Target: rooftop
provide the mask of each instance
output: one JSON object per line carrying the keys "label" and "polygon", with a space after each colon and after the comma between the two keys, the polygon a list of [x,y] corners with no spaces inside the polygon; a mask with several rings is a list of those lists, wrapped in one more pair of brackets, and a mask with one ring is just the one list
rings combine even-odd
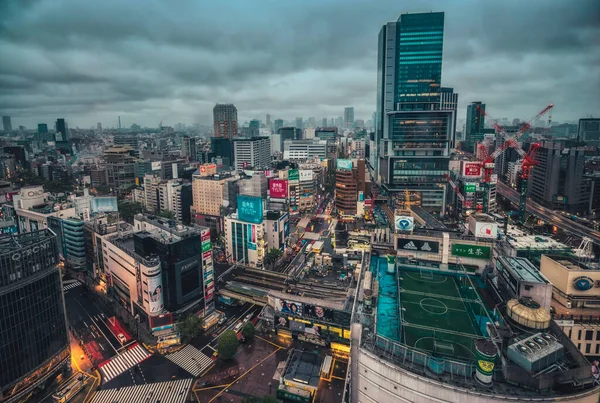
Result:
{"label": "rooftop", "polygon": [[469,216],[472,217],[477,221],[480,222],[485,222],[492,223],[496,222],[490,215],[479,213],[474,213]]}
{"label": "rooftop", "polygon": [[320,380],[320,372],[321,364],[319,355],[298,350],[292,350],[282,377],[287,381],[291,381],[317,388]]}
{"label": "rooftop", "polygon": [[569,256],[559,255],[545,255],[546,257],[551,259],[565,267],[566,269],[574,271],[596,270],[578,259]]}
{"label": "rooftop", "polygon": [[498,260],[499,261],[518,278],[522,281],[542,283],[550,283],[541,273],[528,259],[519,257],[499,257]]}

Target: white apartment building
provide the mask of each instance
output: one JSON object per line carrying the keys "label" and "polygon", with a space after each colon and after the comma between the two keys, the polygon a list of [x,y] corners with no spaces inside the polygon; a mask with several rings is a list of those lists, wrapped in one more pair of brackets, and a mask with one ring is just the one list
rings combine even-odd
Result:
{"label": "white apartment building", "polygon": [[302,140],[285,140],[284,145],[283,156],[284,160],[295,161],[302,161],[314,158],[326,158],[327,154],[327,140],[307,139]]}
{"label": "white apartment building", "polygon": [[250,167],[257,169],[262,169],[267,167],[270,165],[271,157],[271,139],[268,137],[255,137],[251,138],[239,138],[234,140],[234,153],[235,167],[238,171]]}

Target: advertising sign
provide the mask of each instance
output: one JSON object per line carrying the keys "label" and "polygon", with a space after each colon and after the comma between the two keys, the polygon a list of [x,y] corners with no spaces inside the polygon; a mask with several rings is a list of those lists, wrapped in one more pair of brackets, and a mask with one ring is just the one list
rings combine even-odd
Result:
{"label": "advertising sign", "polygon": [[293,314],[297,315],[302,316],[303,310],[303,303],[296,302],[289,300],[283,300],[278,298],[274,298],[275,306],[275,311],[288,314]]}
{"label": "advertising sign", "polygon": [[489,259],[491,256],[491,248],[488,246],[481,246],[465,244],[460,244],[456,243],[452,245],[452,255],[457,256],[474,258],[483,259]]}
{"label": "advertising sign", "polygon": [[481,238],[486,238],[493,239],[497,237],[498,228],[498,224],[496,222],[480,221],[476,220],[472,215],[469,219],[469,229],[474,236]]}
{"label": "advertising sign", "polygon": [[360,202],[364,202],[364,193],[363,191],[359,191],[358,194],[358,201]]}
{"label": "advertising sign", "polygon": [[213,163],[214,164],[204,164],[199,167],[201,176],[208,176],[216,174],[217,170],[217,165]]}
{"label": "advertising sign", "polygon": [[492,174],[490,177],[489,185],[490,184],[497,184],[498,180],[498,175],[496,174]]}
{"label": "advertising sign", "polygon": [[117,212],[118,210],[117,201],[117,197],[93,197],[91,201],[92,212]]}
{"label": "advertising sign", "polygon": [[210,233],[206,233],[208,234],[202,234],[201,237],[201,241],[203,242],[210,241]]}
{"label": "advertising sign", "polygon": [[288,184],[287,180],[279,179],[270,179],[270,198],[277,198],[282,199],[287,198]]}
{"label": "advertising sign", "polygon": [[149,307],[151,313],[157,313],[162,311],[164,306],[163,300],[162,279],[160,272],[159,274],[151,277],[147,277],[147,290],[149,297]]}
{"label": "advertising sign", "polygon": [[155,162],[151,162],[151,171],[160,170],[161,168],[161,161],[153,161]]}
{"label": "advertising sign", "polygon": [[308,305],[304,305],[304,316],[312,318],[317,320],[324,321],[333,322],[333,311],[327,308],[319,306]]}
{"label": "advertising sign", "polygon": [[204,252],[202,256],[203,260],[207,259],[212,257],[211,251],[206,251],[208,252]]}
{"label": "advertising sign", "polygon": [[419,240],[415,239],[410,239],[398,238],[397,243],[397,249],[400,250],[420,252],[435,253],[439,253],[439,242]]}
{"label": "advertising sign", "polygon": [[210,239],[210,229],[206,228],[201,231],[201,237],[202,241],[204,241],[208,239]]}
{"label": "advertising sign", "polygon": [[202,253],[207,252],[211,250],[211,243],[208,241],[204,241],[206,242],[202,242]]}
{"label": "advertising sign", "polygon": [[298,181],[299,179],[299,171],[296,169],[290,169],[288,172],[288,180],[291,181]]}
{"label": "advertising sign", "polygon": [[262,199],[258,197],[249,196],[245,195],[238,195],[237,201],[238,203],[238,218],[243,221],[259,224],[263,221],[263,208]]}
{"label": "advertising sign", "polygon": [[337,162],[336,166],[337,170],[352,170],[353,166],[352,161],[347,159],[338,159]]}
{"label": "advertising sign", "polygon": [[479,177],[482,175],[481,168],[481,163],[471,162],[464,162],[463,165],[462,177]]}
{"label": "advertising sign", "polygon": [[141,268],[140,264],[136,259],[135,263],[136,277],[136,283],[138,298],[138,304],[143,306],[143,292],[141,274]]}
{"label": "advertising sign", "polygon": [[302,181],[312,181],[313,177],[313,171],[311,170],[300,170],[299,173],[299,180]]}
{"label": "advertising sign", "polygon": [[478,187],[476,183],[465,183],[464,185],[464,189],[465,193],[474,193],[477,191],[477,187]]}
{"label": "advertising sign", "polygon": [[305,328],[305,324],[302,322],[295,321],[293,320],[289,320],[289,329],[293,331],[302,332],[304,332]]}
{"label": "advertising sign", "polygon": [[275,316],[275,324],[277,328],[288,328],[289,324],[288,323],[288,319],[284,317]]}
{"label": "advertising sign", "polygon": [[395,229],[398,231],[412,231],[414,228],[414,218],[410,216],[395,216]]}

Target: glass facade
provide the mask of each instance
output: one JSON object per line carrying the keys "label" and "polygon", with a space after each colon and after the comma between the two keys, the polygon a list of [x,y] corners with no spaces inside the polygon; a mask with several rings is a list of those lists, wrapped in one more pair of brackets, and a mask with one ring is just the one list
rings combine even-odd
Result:
{"label": "glass facade", "polygon": [[397,110],[430,110],[430,104],[439,102],[441,82],[444,21],[444,13],[424,13],[420,14],[404,14],[400,16],[396,32],[397,52],[395,103],[399,104]]}
{"label": "glass facade", "polygon": [[24,234],[15,237],[7,236],[0,237],[0,385],[4,394],[13,396],[34,386],[50,373],[60,370],[69,357],[69,346],[65,310],[60,273],[57,267],[58,259],[54,236],[50,230]]}

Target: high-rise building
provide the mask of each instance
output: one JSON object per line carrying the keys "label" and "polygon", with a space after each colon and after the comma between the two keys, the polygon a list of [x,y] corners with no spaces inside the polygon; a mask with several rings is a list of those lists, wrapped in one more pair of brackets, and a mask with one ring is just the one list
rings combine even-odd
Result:
{"label": "high-rise building", "polygon": [[322,118],[322,127],[326,127],[328,125],[328,121],[327,118]]}
{"label": "high-rise building", "polygon": [[596,118],[587,118],[579,120],[578,131],[578,141],[583,142],[591,146],[600,147],[600,119]]}
{"label": "high-rise building", "polygon": [[532,169],[528,185],[528,196],[534,201],[548,208],[565,211],[574,214],[578,213],[587,214],[589,209],[589,202],[591,194],[591,181],[584,177],[585,153],[585,148],[575,144],[571,145],[564,142],[543,141],[535,154],[536,166]]}
{"label": "high-rise building", "polygon": [[335,120],[335,122],[334,126],[338,127],[339,129],[343,129],[344,127],[344,118],[342,116],[338,116]]}
{"label": "high-rise building", "polygon": [[255,137],[260,135],[260,121],[256,119],[254,119],[249,122],[249,127],[248,136],[251,137]]}
{"label": "high-rise building", "polygon": [[213,109],[214,131],[214,137],[218,137],[233,138],[237,136],[238,132],[238,123],[237,108],[232,104],[216,104]]}
{"label": "high-rise building", "polygon": [[210,171],[210,164],[207,165],[201,165],[199,169],[193,174],[192,181],[192,204],[191,208],[192,222],[210,227],[218,235],[222,229],[222,209],[224,207],[225,194],[228,189],[228,184],[235,181],[235,177],[228,173],[217,173]]}
{"label": "high-rise building", "polygon": [[349,129],[353,129],[354,127],[354,119],[355,121],[354,114],[354,107],[346,107],[344,110],[344,128]]}
{"label": "high-rise building", "polygon": [[303,129],[304,126],[303,119],[302,117],[296,117],[295,122],[295,127],[298,129]]}
{"label": "high-rise building", "polygon": [[101,131],[102,130],[102,126],[101,122],[97,122],[97,130]]}
{"label": "high-rise building", "polygon": [[271,157],[271,152],[270,137],[254,137],[252,138],[239,138],[234,140],[234,152],[235,168],[238,170],[245,169],[251,167],[255,169],[264,169],[270,165]]}
{"label": "high-rise building", "polygon": [[348,215],[353,216],[357,214],[362,214],[357,209],[359,198],[359,194],[362,193],[364,201],[364,195],[366,191],[366,167],[364,159],[350,160],[339,159],[337,165],[336,174],[335,205],[337,210],[340,215]]}
{"label": "high-rise building", "polygon": [[56,132],[56,139],[57,143],[60,142],[68,142],[69,138],[68,132],[68,128],[66,122],[64,118],[60,118],[58,119],[57,119],[55,124]]}
{"label": "high-rise building", "polygon": [[278,131],[282,126],[283,128],[284,123],[283,119],[276,119],[274,120],[273,131],[274,133],[278,133]]}
{"label": "high-rise building", "polygon": [[3,128],[4,132],[12,132],[11,116],[4,116],[2,117],[3,123]]}
{"label": "high-rise building", "polygon": [[211,156],[221,158],[224,166],[229,167],[234,166],[233,140],[226,138],[211,137]]}
{"label": "high-rise building", "polygon": [[308,118],[307,127],[310,128],[315,128],[316,126],[316,121],[315,117],[310,117]]}
{"label": "high-rise building", "polygon": [[314,138],[315,139],[291,140],[285,140],[283,147],[283,156],[284,160],[293,161],[304,161],[308,159],[318,158],[323,159],[327,157],[328,144],[328,140],[321,140]]}
{"label": "high-rise building", "polygon": [[25,401],[33,391],[61,372],[65,374],[69,371],[71,360],[61,273],[57,266],[60,261],[53,232],[47,229],[18,235],[4,235],[0,237],[2,248],[0,255],[0,397],[7,402]]}
{"label": "high-rise building", "polygon": [[191,161],[196,161],[197,159],[196,142],[196,138],[194,137],[184,136],[182,140],[182,156],[188,158],[190,162]]}
{"label": "high-rise building", "polygon": [[266,116],[266,121],[265,125],[267,129],[272,129],[272,125],[271,116],[272,115],[268,114]]}
{"label": "high-rise building", "polygon": [[483,141],[484,131],[485,115],[480,112],[480,108],[484,113],[486,105],[479,101],[470,103],[467,107],[467,114],[465,126],[465,135],[463,145],[463,150],[474,154],[477,143]]}
{"label": "high-rise building", "polygon": [[445,213],[446,180],[444,174],[448,173],[450,146],[453,139],[454,110],[440,110],[440,98],[444,21],[444,12],[402,14],[396,22],[387,23],[380,31],[378,40],[377,105],[376,128],[370,148],[370,159],[376,181],[394,198],[408,190],[424,209],[441,214]]}
{"label": "high-rise building", "polygon": [[134,151],[131,147],[115,146],[105,150],[104,155],[105,164],[106,182],[107,186],[113,190],[117,195],[121,195],[125,193],[130,189],[135,186],[136,170],[136,158],[134,155]]}
{"label": "high-rise building", "polygon": [[452,110],[453,112],[452,134],[453,133],[451,144],[451,148],[455,147],[456,138],[455,138],[457,119],[458,93],[455,93],[453,88],[446,87],[442,87],[440,93],[440,102],[439,106],[440,110]]}

